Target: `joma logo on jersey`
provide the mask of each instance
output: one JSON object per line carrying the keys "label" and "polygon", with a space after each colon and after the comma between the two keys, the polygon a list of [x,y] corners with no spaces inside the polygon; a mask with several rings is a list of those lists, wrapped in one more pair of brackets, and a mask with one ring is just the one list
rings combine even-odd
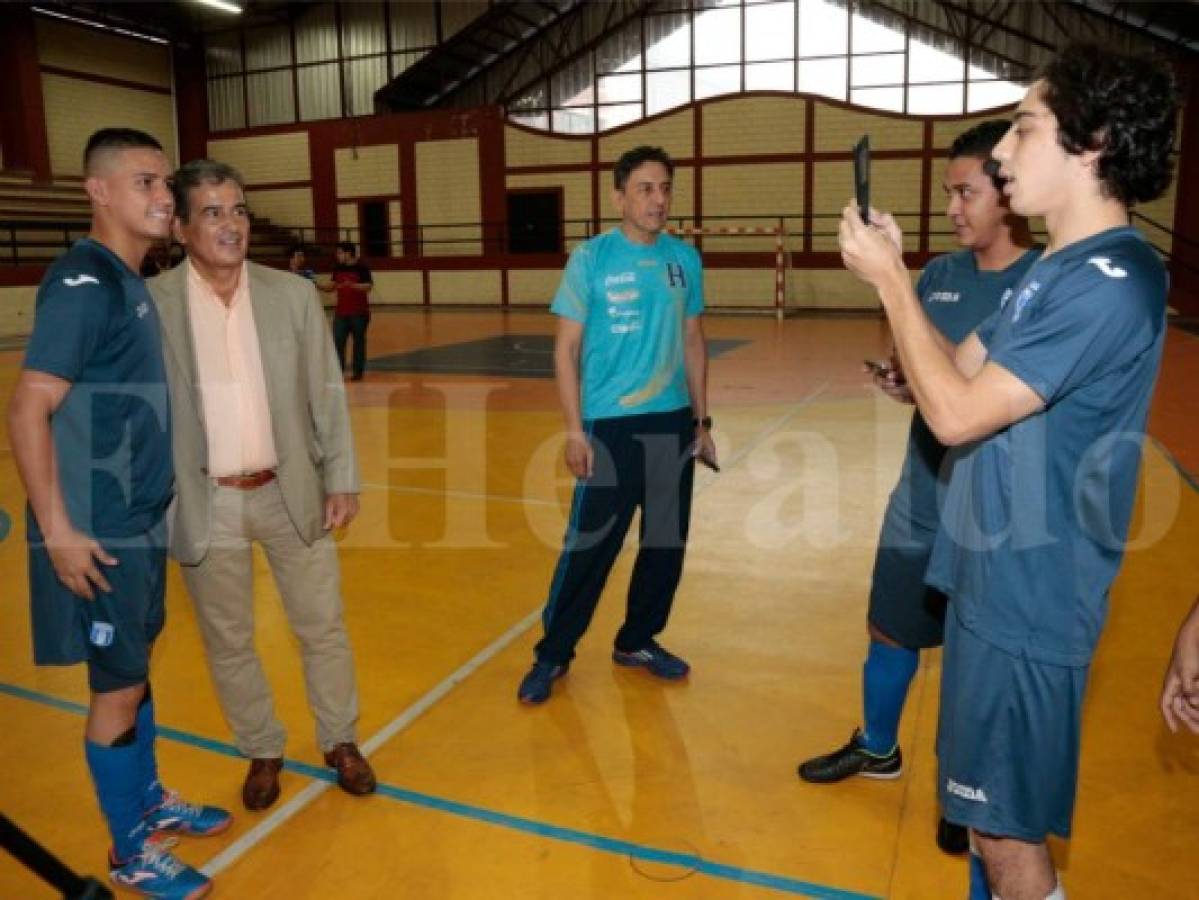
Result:
{"label": "joma logo on jersey", "polygon": [[928,298],[928,302],[933,303],[957,303],[960,299],[960,293],[952,291],[934,291],[929,294]]}
{"label": "joma logo on jersey", "polygon": [[1097,268],[1106,276],[1110,278],[1119,279],[1127,277],[1127,271],[1121,267],[1113,266],[1110,258],[1097,256],[1090,258],[1087,262]]}
{"label": "joma logo on jersey", "polygon": [[946,788],[947,792],[966,800],[974,802],[984,803],[988,803],[988,799],[982,788],[968,786],[959,783],[951,779],[947,779]]}
{"label": "joma logo on jersey", "polygon": [[1015,301],[1015,308],[1012,320],[1013,323],[1018,322],[1024,309],[1039,289],[1041,285],[1036,281],[1032,281],[1020,292]]}
{"label": "joma logo on jersey", "polygon": [[669,287],[686,287],[684,272],[683,267],[676,263],[666,263],[666,269]]}

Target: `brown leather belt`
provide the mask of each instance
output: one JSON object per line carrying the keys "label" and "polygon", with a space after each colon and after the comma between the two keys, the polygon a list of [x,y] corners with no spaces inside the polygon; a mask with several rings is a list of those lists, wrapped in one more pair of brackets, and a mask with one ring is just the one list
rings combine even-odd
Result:
{"label": "brown leather belt", "polygon": [[272,468],[256,472],[239,475],[218,477],[214,479],[218,485],[243,490],[250,490],[258,488],[276,479],[276,472]]}

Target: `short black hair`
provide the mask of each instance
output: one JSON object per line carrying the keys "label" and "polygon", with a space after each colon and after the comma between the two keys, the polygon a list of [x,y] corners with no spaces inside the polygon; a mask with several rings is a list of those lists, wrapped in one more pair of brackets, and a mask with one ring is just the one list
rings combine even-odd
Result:
{"label": "short black hair", "polygon": [[1174,145],[1179,97],[1173,74],[1166,66],[1150,58],[1134,56],[1093,44],[1071,44],[1048,63],[1040,75],[1044,86],[1043,99],[1058,121],[1058,142],[1070,154],[1099,150],[1097,173],[1104,194],[1128,206],[1155,199],[1169,187],[1174,165],[1171,155]]}
{"label": "short black hair", "polygon": [[648,162],[657,162],[663,165],[667,170],[669,175],[673,178],[674,168],[674,162],[666,151],[660,147],[642,145],[625,152],[617,161],[613,170],[614,187],[618,190],[623,190],[631,173],[640,166]]}
{"label": "short black hair", "polygon": [[337,249],[352,256],[357,256],[357,247],[354,242],[346,241],[337,243]]}
{"label": "short black hair", "polygon": [[181,221],[188,222],[190,213],[189,203],[191,190],[203,184],[217,185],[230,181],[235,182],[244,193],[245,185],[243,177],[235,168],[227,164],[208,159],[197,159],[188,162],[179,168],[173,176],[172,188],[175,202],[175,213]]}
{"label": "short black hair", "polygon": [[1004,180],[998,174],[998,163],[991,158],[994,148],[1011,128],[1011,122],[1006,120],[989,120],[975,125],[958,136],[950,146],[948,156],[950,160],[966,157],[984,160],[983,170],[990,178],[996,190],[1001,190]]}
{"label": "short black hair", "polygon": [[149,149],[163,151],[159,141],[147,133],[136,129],[112,127],[100,129],[90,135],[86,143],[83,155],[83,166],[85,174],[94,166],[96,156],[107,151],[134,149]]}

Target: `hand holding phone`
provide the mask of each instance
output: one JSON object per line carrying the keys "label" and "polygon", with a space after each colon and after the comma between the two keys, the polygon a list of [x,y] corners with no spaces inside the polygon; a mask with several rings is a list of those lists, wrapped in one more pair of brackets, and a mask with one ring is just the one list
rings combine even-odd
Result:
{"label": "hand holding phone", "polygon": [[865,366],[872,374],[877,376],[886,377],[893,374],[894,370],[889,362],[869,359],[864,359],[863,362]]}
{"label": "hand holding phone", "polygon": [[864,223],[870,225],[870,148],[868,135],[864,135],[853,148],[854,179],[855,195],[861,217]]}

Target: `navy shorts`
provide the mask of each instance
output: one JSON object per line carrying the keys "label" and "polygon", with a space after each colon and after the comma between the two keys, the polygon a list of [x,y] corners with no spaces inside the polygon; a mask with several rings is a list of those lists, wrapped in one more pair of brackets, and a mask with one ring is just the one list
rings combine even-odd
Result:
{"label": "navy shorts", "polygon": [[946,624],[937,748],[939,760],[939,796],[945,819],[990,835],[1041,843],[1049,833],[1069,837],[1077,784],[1081,716],[1088,669],[1040,663],[1009,654],[962,627],[951,607]]}
{"label": "navy shorts", "polygon": [[877,629],[902,646],[914,650],[941,646],[947,599],[942,593],[925,585],[924,581],[936,532],[906,520],[900,506],[894,499],[888,506],[881,530],[874,565],[869,602],[868,619]]}
{"label": "navy shorts", "polygon": [[29,545],[29,578],[34,659],[38,665],[67,665],[88,662],[90,685],[94,692],[108,692],[148,681],[150,647],[164,626],[165,615],[166,534],[164,522],[146,534],[99,542],[110,555],[120,560],[117,566],[100,566],[113,591],[96,591],[96,599],[91,601],[74,595],[56,576],[44,545],[33,539]]}

